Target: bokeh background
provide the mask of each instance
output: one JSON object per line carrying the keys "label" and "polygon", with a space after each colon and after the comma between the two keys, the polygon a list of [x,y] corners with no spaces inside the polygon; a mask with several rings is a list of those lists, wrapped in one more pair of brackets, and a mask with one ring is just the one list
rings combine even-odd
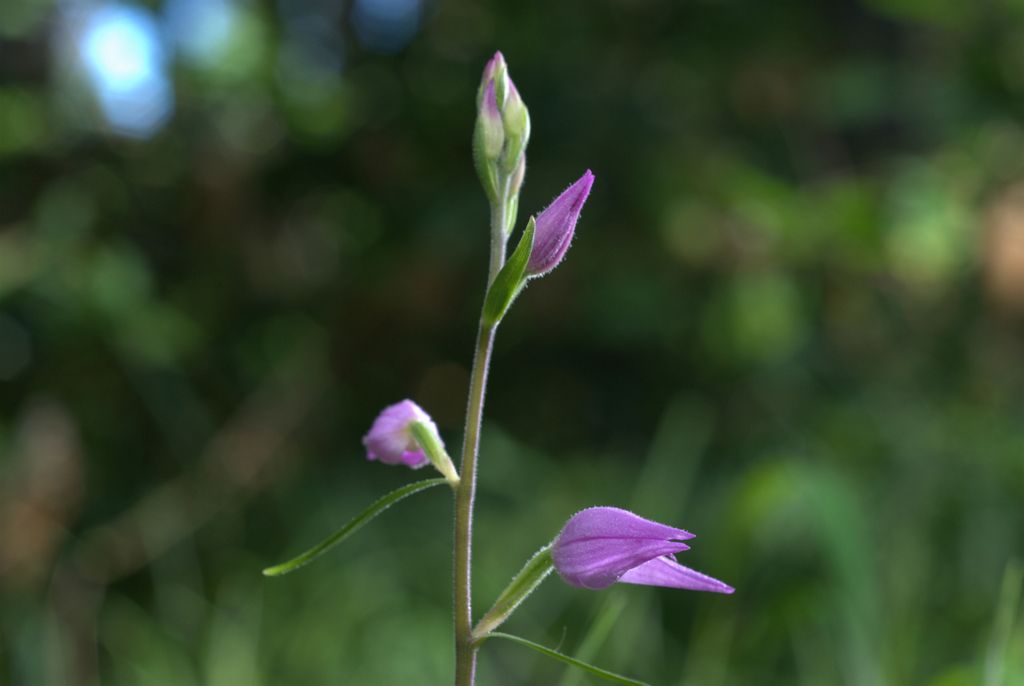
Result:
{"label": "bokeh background", "polygon": [[[0,4],[0,683],[14,686],[355,684],[373,686],[445,684],[451,676],[450,498],[432,490],[400,504],[322,561],[289,577],[263,580],[259,569],[302,551],[380,495],[418,476],[364,460],[360,438],[381,406],[411,396],[431,411],[453,451],[459,444],[474,329],[486,272],[487,209],[469,157],[475,92],[483,62],[500,47],[533,118],[522,215],[537,211],[588,167],[598,177],[566,263],[519,298],[498,336],[483,442],[475,570],[478,612],[574,511],[592,504],[619,505],[699,534],[685,562],[738,587],[731,598],[620,585],[594,594],[549,579],[509,623],[508,630],[659,685],[905,684],[1006,686],[1024,683],[1024,623],[1021,612],[1024,506],[1024,2],[941,0],[571,0],[545,3],[454,0],[6,0]],[[590,684],[589,678],[511,643],[486,646],[480,684]]]}

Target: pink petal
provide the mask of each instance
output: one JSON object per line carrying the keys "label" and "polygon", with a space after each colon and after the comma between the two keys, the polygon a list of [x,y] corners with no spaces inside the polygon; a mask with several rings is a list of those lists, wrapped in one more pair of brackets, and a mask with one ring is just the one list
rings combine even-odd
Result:
{"label": "pink petal", "polygon": [[618,580],[623,583],[667,587],[692,590],[730,594],[735,591],[732,587],[711,577],[681,565],[669,556],[663,556],[651,560],[628,571]]}

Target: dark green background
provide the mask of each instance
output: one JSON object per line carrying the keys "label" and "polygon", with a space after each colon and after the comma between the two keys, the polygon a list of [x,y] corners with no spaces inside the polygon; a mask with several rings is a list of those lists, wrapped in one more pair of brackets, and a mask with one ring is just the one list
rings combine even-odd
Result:
{"label": "dark green background", "polygon": [[[659,685],[908,684],[997,686],[1024,683],[1024,634],[1019,605],[1024,514],[1024,2],[954,0],[426,2],[412,40],[389,54],[367,48],[353,29],[350,2],[337,14],[340,66],[303,62],[282,80],[280,62],[297,47],[279,2],[239,3],[240,26],[214,62],[172,64],[177,109],[166,126],[147,139],[111,134],[60,65],[60,11],[46,0],[16,0],[0,6],[0,685],[444,684],[451,678],[450,500],[438,489],[402,503],[316,565],[281,579],[263,580],[258,571],[311,545],[381,494],[422,475],[365,461],[359,439],[382,406],[410,396],[432,413],[453,453],[458,449],[474,329],[486,272],[487,212],[469,150],[479,72],[494,49],[502,49],[534,121],[521,217],[537,211],[588,167],[597,179],[565,263],[525,292],[499,330],[486,414],[476,532],[476,605],[481,612],[523,561],[581,507],[619,505],[699,535],[681,560],[738,588],[732,597],[625,586],[594,594],[549,579],[508,624],[508,630]],[[492,643],[482,654],[479,684],[583,684],[589,680],[516,645]]]}

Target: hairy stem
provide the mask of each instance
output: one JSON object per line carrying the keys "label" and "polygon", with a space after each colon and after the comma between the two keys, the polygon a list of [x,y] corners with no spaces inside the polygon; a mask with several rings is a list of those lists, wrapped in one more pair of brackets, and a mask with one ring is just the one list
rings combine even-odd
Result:
{"label": "hairy stem", "polygon": [[[487,378],[495,327],[481,324],[478,331],[467,406],[466,423],[460,470],[460,481],[455,493],[454,572],[454,588],[456,668],[455,686],[473,686],[475,681],[476,651],[472,634],[471,565],[473,510],[476,485],[476,468]],[[492,283],[505,261],[505,244],[506,202],[500,201],[491,207],[491,246],[488,285]]]}

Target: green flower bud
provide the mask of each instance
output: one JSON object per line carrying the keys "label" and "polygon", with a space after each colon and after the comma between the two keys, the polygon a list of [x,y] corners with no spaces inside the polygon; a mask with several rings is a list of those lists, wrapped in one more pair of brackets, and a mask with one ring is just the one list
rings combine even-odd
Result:
{"label": "green flower bud", "polygon": [[501,115],[498,109],[494,82],[492,79],[485,88],[478,111],[473,141],[474,162],[486,193],[491,202],[497,202],[500,195],[497,164],[501,156],[505,141],[505,135]]}
{"label": "green flower bud", "polygon": [[501,112],[501,116],[507,141],[502,159],[502,169],[507,174],[514,173],[527,145],[530,133],[530,120],[528,111],[514,84],[510,79],[508,96]]}
{"label": "green flower bud", "polygon": [[[530,134],[530,120],[528,111],[516,87],[508,75],[507,65],[501,53],[497,52],[486,65],[477,95],[477,116],[473,141],[474,161],[486,194],[492,203],[505,203],[513,207],[523,180],[525,169],[525,150]],[[509,213],[514,217],[514,210]]]}
{"label": "green flower bud", "polygon": [[507,66],[502,54],[499,50],[488,62],[485,67],[477,95],[477,107],[480,108],[484,97],[485,92],[489,84],[494,83],[496,99],[499,105],[503,104],[505,100],[507,92]]}

